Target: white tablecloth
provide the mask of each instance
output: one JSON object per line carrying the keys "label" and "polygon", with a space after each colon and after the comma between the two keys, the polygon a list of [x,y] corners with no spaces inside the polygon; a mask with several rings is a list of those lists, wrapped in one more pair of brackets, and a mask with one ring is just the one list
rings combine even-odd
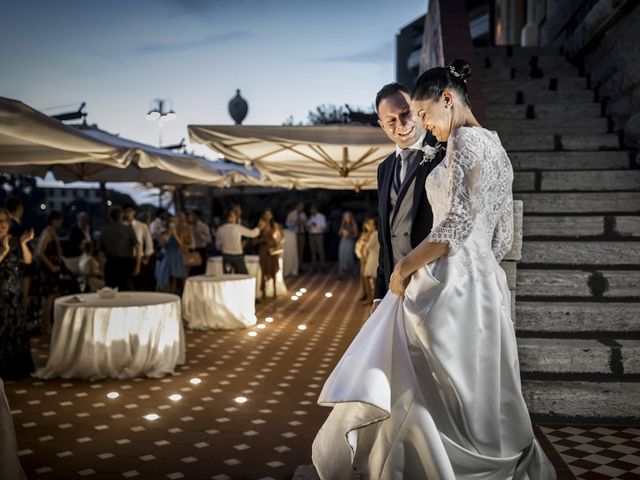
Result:
{"label": "white tablecloth", "polygon": [[185,362],[185,345],[181,317],[180,298],[175,295],[153,292],[121,292],[112,299],[100,299],[96,293],[76,295],[82,302],[73,302],[74,295],[57,298],[54,308],[54,322],[49,357],[46,367],[37,371],[36,376],[43,379],[59,377],[84,379],[148,377],[160,377],[173,373],[175,366]]}
{"label": "white tablecloth", "polygon": [[297,244],[297,235],[294,231],[287,229],[283,229],[284,237],[283,270],[284,277],[291,275],[297,276],[299,272],[299,264]]}
{"label": "white tablecloth", "polygon": [[250,275],[229,274],[214,276],[192,276],[187,279],[183,294],[183,316],[190,329],[231,329],[244,328],[256,324],[255,305],[255,278]]}
{"label": "white tablecloth", "polygon": [[[259,263],[259,256],[255,255],[245,255],[245,263],[247,266],[248,273],[256,279],[255,290],[256,298],[261,298],[260,284],[261,280],[261,269]],[[213,256],[208,259],[206,270],[206,274],[212,276],[219,276],[223,274],[222,256]],[[280,268],[276,276],[276,292],[278,296],[287,294],[287,288],[284,281],[283,270],[283,260],[281,255],[279,261]],[[273,296],[273,281],[268,281],[266,287],[266,296]]]}

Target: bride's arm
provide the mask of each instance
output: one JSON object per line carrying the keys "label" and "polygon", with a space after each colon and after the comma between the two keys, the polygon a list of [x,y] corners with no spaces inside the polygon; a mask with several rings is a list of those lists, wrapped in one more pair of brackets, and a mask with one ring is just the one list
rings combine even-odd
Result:
{"label": "bride's arm", "polygon": [[429,235],[406,256],[397,263],[390,281],[390,288],[396,295],[403,295],[408,279],[415,271],[445,255],[457,251],[470,235],[475,219],[474,198],[477,193],[477,185],[480,173],[480,166],[481,150],[478,142],[473,139],[473,133],[459,130],[454,133],[450,140],[451,144],[448,156],[450,160],[446,168],[450,169],[447,191],[447,199],[442,200],[448,203],[447,213],[440,223],[434,227]]}

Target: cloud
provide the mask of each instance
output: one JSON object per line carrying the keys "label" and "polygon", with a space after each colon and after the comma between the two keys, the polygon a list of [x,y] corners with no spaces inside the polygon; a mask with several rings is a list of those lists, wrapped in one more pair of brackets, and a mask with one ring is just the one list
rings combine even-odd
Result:
{"label": "cloud", "polygon": [[174,52],[197,48],[200,48],[214,45],[227,43],[231,41],[252,37],[250,34],[243,32],[233,32],[225,34],[208,36],[201,39],[170,43],[159,43],[143,45],[134,49],[134,52],[139,53],[148,54]]}
{"label": "cloud", "polygon": [[323,58],[320,60],[327,62],[344,62],[367,63],[387,63],[393,59],[393,46],[392,42],[385,42],[379,45],[363,51],[352,53],[347,53]]}

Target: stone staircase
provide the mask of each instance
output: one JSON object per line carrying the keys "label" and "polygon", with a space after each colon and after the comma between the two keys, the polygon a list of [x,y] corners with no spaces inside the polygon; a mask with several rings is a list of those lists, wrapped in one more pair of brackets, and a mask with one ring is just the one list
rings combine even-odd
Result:
{"label": "stone staircase", "polygon": [[559,49],[548,48],[496,47],[476,49],[481,68],[475,72],[484,96],[487,127],[498,132],[514,166],[514,198],[524,200],[523,249],[515,281],[517,289],[516,322],[524,394],[533,416],[539,419],[605,420],[640,423],[640,172],[604,114],[605,108],[588,78],[567,61]]}

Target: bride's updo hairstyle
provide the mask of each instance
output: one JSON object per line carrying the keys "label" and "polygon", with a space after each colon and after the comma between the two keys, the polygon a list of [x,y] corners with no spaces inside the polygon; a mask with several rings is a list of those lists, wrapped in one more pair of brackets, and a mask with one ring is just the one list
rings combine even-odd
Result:
{"label": "bride's updo hairstyle", "polygon": [[453,90],[458,93],[460,98],[470,107],[467,91],[466,79],[471,76],[471,67],[465,60],[455,60],[445,67],[438,67],[432,68],[424,72],[417,80],[412,91],[411,98],[415,100],[439,100],[445,89]]}

